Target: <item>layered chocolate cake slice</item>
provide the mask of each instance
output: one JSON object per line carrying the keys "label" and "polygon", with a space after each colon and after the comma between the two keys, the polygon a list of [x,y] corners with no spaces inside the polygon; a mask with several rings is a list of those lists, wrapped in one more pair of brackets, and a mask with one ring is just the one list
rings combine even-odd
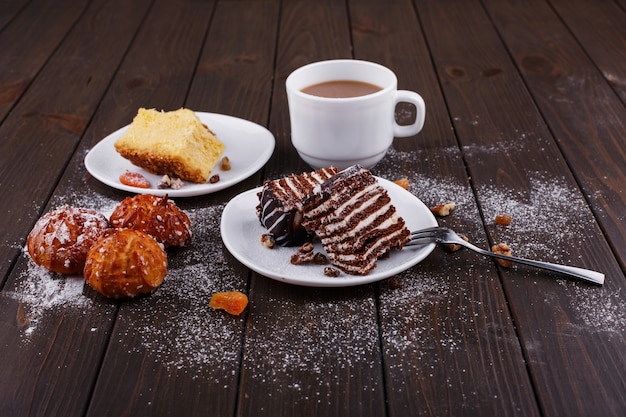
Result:
{"label": "layered chocolate cake slice", "polygon": [[311,193],[314,188],[338,172],[336,168],[330,167],[311,172],[297,175],[293,174],[287,177],[265,182],[259,196],[259,204],[256,210],[261,223],[268,231],[276,243],[282,246],[296,246],[301,244],[311,237],[313,233],[307,231],[301,226],[302,218],[302,200]]}
{"label": "layered chocolate cake slice", "polygon": [[314,189],[313,193],[305,197],[302,210],[304,217],[302,224],[306,230],[317,235],[331,263],[348,274],[359,275],[366,275],[375,268],[377,260],[394,249],[401,249],[410,239],[410,232],[406,227],[404,220],[398,215],[387,192],[378,182],[370,171],[359,166],[353,166],[333,176]]}

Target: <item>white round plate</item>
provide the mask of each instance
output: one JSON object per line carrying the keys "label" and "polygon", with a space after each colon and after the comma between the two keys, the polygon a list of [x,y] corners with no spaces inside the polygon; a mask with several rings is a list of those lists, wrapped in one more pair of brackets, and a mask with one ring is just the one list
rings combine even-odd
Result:
{"label": "white round plate", "polygon": [[[263,187],[259,187],[236,196],[227,204],[223,212],[221,222],[221,234],[224,244],[234,257],[247,267],[267,277],[291,284],[316,287],[339,287],[361,285],[381,280],[399,273],[419,263],[430,254],[435,247],[434,243],[403,248],[401,251],[394,250],[389,257],[378,261],[377,266],[370,274],[363,276],[350,275],[342,272],[339,277],[329,277],[323,274],[324,266],[311,264],[295,265],[290,263],[291,255],[296,252],[296,247],[283,247],[277,246],[272,249],[265,248],[260,242],[260,236],[268,231],[261,225],[256,213],[256,207],[259,201],[257,194]],[[400,215],[404,218],[408,228],[413,231],[438,225],[429,208],[411,193],[390,181],[378,178],[379,183],[387,190]],[[318,242],[314,250],[325,253]]]}
{"label": "white round plate", "polygon": [[[212,172],[220,176],[219,182],[198,184],[185,181],[183,187],[179,189],[161,189],[157,188],[162,176],[152,174],[134,165],[128,160],[122,157],[114,148],[114,144],[127,130],[128,126],[119,129],[106,137],[90,150],[85,159],[85,165],[90,174],[100,181],[114,188],[139,194],[146,193],[157,195],[168,195],[172,197],[184,197],[208,194],[227,188],[247,178],[262,168],[272,155],[275,145],[275,139],[271,132],[259,125],[243,119],[225,115],[201,112],[196,112],[201,121],[208,126],[225,145],[225,150],[223,155],[228,157],[232,166],[231,170],[225,171],[221,170],[218,162]],[[140,188],[124,185],[119,180],[119,176],[127,171],[139,172],[151,182],[152,188]]]}

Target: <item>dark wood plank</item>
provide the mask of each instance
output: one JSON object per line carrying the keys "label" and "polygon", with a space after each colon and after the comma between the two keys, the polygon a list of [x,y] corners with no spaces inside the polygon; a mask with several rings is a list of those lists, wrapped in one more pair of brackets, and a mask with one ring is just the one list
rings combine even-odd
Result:
{"label": "dark wood plank", "polygon": [[[13,246],[0,246],[0,258],[13,259],[19,252],[19,248],[25,241],[25,237],[37,218],[88,123],[91,116],[109,82],[146,6],[139,2],[118,7],[115,18],[107,15],[116,4],[100,8],[98,3],[92,4],[81,20],[47,61],[45,66],[31,84],[26,95],[22,97],[0,128],[0,152],[8,162],[0,167],[5,193],[11,193],[12,197],[0,199],[0,211],[5,214],[0,221],[0,234],[5,242],[15,242]],[[1,276],[3,280],[8,265],[4,263],[0,265]],[[102,51],[108,51],[108,59],[102,59]],[[109,40],[114,36],[120,41],[113,43]],[[86,44],[83,39],[92,39]]]}
{"label": "dark wood plank", "polygon": [[276,137],[277,144],[274,156],[266,167],[266,179],[277,178],[295,172],[303,172],[311,168],[300,159],[291,143],[289,118],[285,82],[290,73],[301,66],[320,60],[352,58],[352,48],[348,28],[346,3],[326,0],[309,4],[304,0],[299,0],[283,4],[281,8],[281,24],[278,36],[278,44],[274,89],[272,99],[272,112],[270,116],[270,129]]}
{"label": "dark wood plank", "polygon": [[[418,266],[381,285],[380,294],[380,307],[389,415],[537,415],[539,410],[510,313],[500,308],[506,301],[495,270],[488,260],[477,259],[473,253],[463,252],[450,254],[438,249]],[[482,223],[440,87],[414,7],[410,1],[381,2],[369,1],[352,1],[350,7],[356,58],[377,61],[394,69],[399,79],[399,88],[417,91],[425,98],[427,118],[423,132],[412,138],[397,138],[387,156],[373,170],[376,174],[392,180],[405,176],[410,179],[410,190],[430,207],[450,201],[457,202],[457,209],[448,218],[440,218],[439,222],[471,236],[473,240],[484,246],[486,238]],[[460,259],[468,268],[451,271],[452,265]]]}
{"label": "dark wood plank", "polygon": [[[0,69],[0,111],[1,202],[0,287],[0,415],[391,415],[626,415],[623,393],[626,389],[626,323],[623,201],[624,118],[623,72],[624,0],[599,2],[540,0],[522,3],[485,0],[358,0],[334,1],[226,0],[202,2],[156,0],[76,2],[20,1],[9,4],[0,0],[0,44],[15,63]],[[504,269],[469,251],[450,253],[438,248],[423,263],[387,281],[355,288],[313,289],[283,284],[252,273],[231,256],[221,242],[219,223],[223,208],[232,197],[268,179],[309,169],[291,146],[284,81],[291,70],[314,60],[351,57],[378,61],[397,71],[400,87],[420,91],[427,103],[425,131],[411,139],[397,139],[374,173],[389,180],[408,176],[411,191],[429,205],[455,200],[458,209],[438,221],[465,234],[481,247],[504,240],[520,255],[600,269],[607,274],[607,284],[596,287],[520,266]],[[269,126],[279,142],[269,165],[242,183],[214,194],[176,201],[192,217],[194,240],[187,248],[169,251],[169,274],[163,286],[151,296],[117,302],[103,299],[76,277],[59,278],[36,267],[22,251],[27,233],[40,214],[62,204],[90,207],[108,214],[126,194],[101,184],[86,173],[83,160],[89,149],[107,134],[130,122],[139,106],[173,109],[180,107],[229,114]],[[207,307],[211,293],[224,290],[248,291],[251,304],[238,318]],[[509,227],[494,225],[493,217],[504,210],[514,216]],[[31,53],[22,53],[14,38],[23,38]],[[398,117],[411,119],[411,109],[398,108]]]}
{"label": "dark wood plank", "polygon": [[[188,107],[204,111],[220,113],[246,119],[264,126],[268,125],[271,95],[273,88],[273,73],[280,8],[279,2],[272,0],[265,1],[223,1],[218,4],[218,10],[212,21],[211,32],[201,56],[186,103]],[[256,17],[259,23],[254,23]]]}
{"label": "dark wood plank", "polygon": [[[11,179],[11,184],[2,189],[12,197],[2,199],[3,220],[1,230],[17,234],[6,238],[24,244],[25,238],[47,201],[110,81],[149,4],[145,2],[92,2],[53,54],[1,128],[3,157],[11,156],[7,165],[2,167],[2,174]],[[75,278],[62,279],[43,272],[37,268],[25,256],[20,258],[5,285],[0,300],[0,315],[5,318],[0,336],[0,415],[81,415],[86,408],[110,332],[111,320],[116,308],[114,304],[101,301],[90,303],[83,295],[83,280]],[[3,259],[9,251],[1,247]],[[11,251],[19,251],[22,246],[15,246]],[[47,17],[54,22],[54,12]],[[106,52],[110,60],[101,59]]]}
{"label": "dark wood plank", "polygon": [[623,76],[626,72],[626,11],[613,1],[600,1],[578,0],[573,1],[551,0],[552,5],[580,43],[593,62],[600,70],[609,84],[621,98],[622,102],[626,104],[626,81]]}
{"label": "dark wood plank", "polygon": [[[598,71],[598,66],[604,66],[604,76],[609,77],[608,73],[624,74],[626,70],[625,40],[622,36],[622,47],[614,51],[608,46],[595,48],[599,51],[592,54],[599,62],[589,60],[587,51],[582,50],[578,40],[569,36],[570,29],[554,18],[538,25],[536,15],[550,16],[551,9],[542,2],[532,3],[532,12],[512,9],[501,3],[490,2],[489,6],[542,113],[554,134],[565,157],[575,173],[577,181],[580,185],[622,266],[626,271],[626,226],[623,221],[626,210],[626,196],[623,191],[626,183],[626,172],[623,168],[626,155],[626,144],[623,133],[626,127],[626,108]],[[583,28],[574,21],[579,36],[584,36],[592,30],[582,33]],[[613,10],[615,16],[621,16],[621,22],[626,21],[626,13]],[[603,9],[590,2],[587,7],[595,10],[592,15]],[[615,64],[609,65],[606,55],[613,55]],[[609,19],[605,25],[608,31],[612,27]],[[609,32],[616,36],[618,43],[620,36],[619,32]],[[620,25],[621,33],[626,32],[625,27]],[[568,11],[568,16],[574,12]]]}
{"label": "dark wood plank", "polygon": [[[237,415],[248,416],[357,414],[379,416],[385,413],[383,376],[380,364],[380,353],[374,288],[370,286],[348,289],[312,289],[283,284],[254,273],[250,292],[253,302],[246,330],[242,374]],[[270,118],[270,129],[276,136],[278,148],[266,168],[265,178],[269,179],[311,169],[299,159],[290,141],[287,103],[284,83],[289,73],[301,65],[323,59],[352,57],[346,4],[342,2],[291,1],[282,3],[274,88]]]}
{"label": "dark wood plank", "polygon": [[[543,415],[621,415],[624,410],[619,391],[624,385],[623,376],[618,373],[606,374],[607,369],[624,368],[624,303],[618,295],[624,291],[623,274],[588,206],[550,130],[543,121],[550,113],[533,111],[533,99],[540,101],[548,98],[532,97],[489,21],[495,21],[501,34],[516,26],[515,36],[505,36],[506,47],[519,57],[516,45],[522,37],[531,38],[545,27],[560,34],[562,48],[571,42],[571,34],[558,29],[561,22],[551,9],[544,7],[538,2],[531,8],[509,8],[505,14],[503,3],[489,2],[490,17],[480,3],[420,1],[416,3],[455,127],[488,231],[492,242],[507,241],[519,255],[581,266],[603,271],[608,275],[604,287],[591,286],[518,267],[502,272],[502,281],[519,334]],[[503,210],[511,211],[518,222],[507,228],[498,227],[493,222],[494,215]],[[588,114],[580,114],[579,131],[594,136],[594,126]],[[563,116],[553,118],[554,126],[564,126],[572,120]],[[553,84],[553,91],[559,90],[559,77],[542,81]],[[587,98],[593,99],[593,92],[585,89],[577,92]],[[556,55],[570,56],[571,52],[560,48]],[[547,45],[546,39],[537,39],[537,44]],[[598,88],[606,84],[602,78]]]}
{"label": "dark wood plank", "polygon": [[29,4],[30,0],[23,0],[19,1],[11,0],[4,0],[0,2],[0,31],[4,29],[7,24],[12,20]]}
{"label": "dark wood plank", "polygon": [[[64,1],[54,2],[44,0],[40,1],[32,1],[21,10],[0,33],[0,48],[3,52],[3,64],[0,70],[0,120],[4,119],[7,114],[31,83],[50,55],[59,44],[86,7],[87,1]],[[55,25],[47,24],[51,15],[55,16]],[[16,7],[20,2],[10,2]],[[0,15],[0,28],[2,25],[2,20]]]}
{"label": "dark wood plank", "polygon": [[[210,296],[215,292],[233,290],[247,291],[249,271],[231,257],[221,243],[219,224],[224,205],[233,195],[259,183],[261,179],[258,174],[242,184],[209,196],[177,199],[177,204],[189,213],[192,223],[193,240],[190,246],[170,253],[167,282],[150,297],[122,304],[112,335],[112,342],[107,352],[88,412],[88,416],[111,415],[197,415],[205,412],[209,400],[211,413],[218,415],[234,415],[237,404],[243,325],[249,313],[236,317],[208,308]],[[271,80],[279,8],[276,2],[246,2],[198,3],[161,1],[153,7],[109,91],[97,116],[100,128],[108,118],[120,121],[125,117],[132,117],[138,106],[147,105],[170,109],[184,105],[195,110],[224,113],[260,121],[268,118],[270,89],[258,79]],[[179,63],[152,77],[144,75],[137,81],[137,68],[158,66],[160,60]],[[116,193],[102,189],[95,181],[89,180],[86,192]],[[248,36],[233,37],[233,25],[243,28]],[[153,43],[161,48],[161,57],[149,53]],[[225,86],[215,84],[216,74],[227,82]],[[127,90],[127,85],[140,85],[136,90]]]}

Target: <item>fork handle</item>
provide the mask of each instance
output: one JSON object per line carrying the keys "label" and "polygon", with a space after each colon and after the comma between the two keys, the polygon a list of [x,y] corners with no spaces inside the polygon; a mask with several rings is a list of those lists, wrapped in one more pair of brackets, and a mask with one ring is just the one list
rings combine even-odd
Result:
{"label": "fork handle", "polygon": [[520,263],[539,268],[549,270],[581,279],[593,283],[601,285],[604,283],[605,275],[602,273],[591,270],[575,267],[551,263],[512,256],[506,256],[481,249],[471,245],[471,249],[477,250],[478,252],[488,256],[514,262]]}

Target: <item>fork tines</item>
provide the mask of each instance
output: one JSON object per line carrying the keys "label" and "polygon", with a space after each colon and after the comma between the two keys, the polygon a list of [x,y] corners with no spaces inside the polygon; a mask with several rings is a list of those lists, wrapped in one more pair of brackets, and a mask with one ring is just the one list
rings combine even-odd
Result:
{"label": "fork tines", "polygon": [[435,241],[437,235],[438,227],[431,227],[411,232],[411,240],[404,246],[410,246],[420,244],[424,244],[429,243]]}

